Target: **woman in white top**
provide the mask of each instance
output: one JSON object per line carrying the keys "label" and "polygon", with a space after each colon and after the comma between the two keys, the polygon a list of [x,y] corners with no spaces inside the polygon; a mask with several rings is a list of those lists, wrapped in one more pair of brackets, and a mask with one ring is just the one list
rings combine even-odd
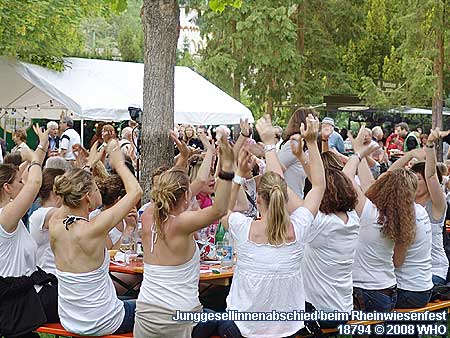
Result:
{"label": "woman in white top", "polygon": [[[373,311],[388,312],[393,310],[397,300],[396,279],[393,266],[400,266],[405,257],[407,249],[414,241],[416,224],[414,199],[417,182],[416,176],[410,171],[405,169],[398,169],[385,173],[372,183],[365,193],[361,190],[368,186],[368,181],[373,180],[367,162],[364,158],[374,151],[379,146],[375,143],[363,144],[364,138],[364,124],[357,137],[353,142],[354,155],[350,157],[344,169],[345,173],[353,182],[358,194],[357,212],[360,217],[360,232],[353,269],[354,301],[355,308],[364,311]],[[354,179],[355,179],[356,169],[362,186],[357,185]]]}
{"label": "woman in white top", "polygon": [[166,338],[208,337],[215,331],[217,324],[200,323],[194,328],[194,322],[173,320],[177,310],[195,312],[202,312],[202,307],[198,298],[198,286],[200,270],[200,259],[199,250],[194,240],[194,234],[201,229],[223,216],[227,211],[231,190],[231,181],[234,176],[233,169],[234,161],[233,152],[224,135],[219,146],[220,156],[220,168],[214,205],[197,211],[188,211],[191,198],[191,192],[188,175],[185,170],[178,168],[173,168],[160,175],[158,184],[154,186],[151,193],[152,203],[142,214],[144,257],[144,277],[137,303],[134,337],[139,338],[147,338],[151,337]]}
{"label": "woman in white top", "polygon": [[[238,258],[234,273],[233,282],[227,300],[227,309],[245,312],[300,311],[305,309],[305,298],[302,275],[300,265],[303,254],[303,239],[305,233],[311,225],[318,210],[325,188],[324,171],[317,144],[319,121],[310,115],[307,119],[307,131],[302,126],[301,130],[308,146],[311,163],[311,174],[312,188],[304,201],[300,199],[288,188],[283,176],[283,172],[276,153],[275,129],[268,118],[261,118],[256,126],[260,136],[265,145],[265,154],[267,165],[267,172],[261,176],[258,186],[257,205],[261,216],[261,220],[254,220],[239,213],[231,212],[222,219],[222,224],[228,228],[235,244]],[[284,337],[294,335],[305,325],[302,321],[235,321],[227,321],[218,325],[221,337]],[[302,145],[299,135],[292,140],[293,151],[297,153]],[[236,183],[232,188],[235,196],[239,187]],[[246,156],[242,155],[239,162],[246,162]]]}
{"label": "woman in white top", "polygon": [[299,108],[292,114],[285,131],[280,149],[277,154],[284,171],[284,177],[288,186],[299,198],[303,198],[304,194],[305,181],[307,176],[305,169],[298,157],[293,154],[292,149],[292,141],[289,139],[294,135],[298,135],[301,124],[306,125],[306,121],[308,114],[312,114],[313,116],[317,116],[317,113],[313,110],[309,108]]}
{"label": "woman in white top", "polygon": [[425,152],[425,162],[422,161],[414,164],[410,169],[417,174],[418,183],[415,201],[426,209],[431,222],[432,236],[432,247],[431,251],[432,263],[432,275],[433,285],[446,284],[447,275],[449,264],[444,248],[443,241],[443,232],[445,228],[445,220],[447,205],[445,195],[440,185],[440,173],[436,168],[436,157],[434,143],[439,140],[440,136],[439,129],[431,130],[424,148],[411,151],[405,154],[402,158],[395,162],[391,168],[401,167],[405,167],[412,157],[423,159]]}
{"label": "woman in white top", "polygon": [[[351,312],[353,308],[353,290],[352,267],[358,242],[359,226],[359,218],[355,210],[358,196],[350,179],[342,172],[343,166],[335,152],[328,151],[321,154],[325,169],[326,189],[320,205],[318,213],[312,225],[306,232],[304,237],[305,247],[304,257],[302,263],[302,268],[306,299],[307,303],[307,311],[312,310],[311,305],[317,310],[328,311]],[[329,322],[321,321],[319,326],[323,328],[335,327],[341,323],[337,321]]]}
{"label": "woman in white top", "polygon": [[61,169],[46,168],[43,171],[42,185],[39,191],[39,195],[41,206],[33,212],[29,219],[31,236],[37,244],[37,265],[45,271],[56,275],[56,268],[54,256],[50,246],[50,242],[48,228],[49,220],[57,209],[61,206],[61,199],[57,196],[53,190],[54,181],[56,177],[65,173],[65,171]]}
{"label": "woman in white top", "polygon": [[[23,148],[21,152],[22,158],[25,162],[20,166],[19,171],[14,165],[0,165],[0,278],[30,276],[37,270],[36,259],[37,246],[26,229],[21,219],[31,206],[37,195],[41,186],[42,178],[42,163],[46,155],[48,144],[48,130],[44,134],[38,126],[33,126],[34,130],[39,138],[39,144],[37,150],[33,151],[28,148]],[[57,308],[57,286],[44,285],[39,287],[35,282],[35,288],[41,303],[35,306],[35,316],[38,316],[39,311],[38,307],[43,307],[48,322],[59,322]],[[19,302],[20,292],[18,292],[12,302]],[[12,333],[3,331],[3,323],[0,323],[0,331],[6,335]],[[24,318],[20,318],[18,325],[26,325]],[[8,299],[2,298],[0,305],[7,304]],[[0,308],[0,313],[7,311],[12,310]],[[26,176],[26,183],[21,179]],[[20,317],[23,313],[16,313]],[[24,171],[28,165],[28,170]]]}
{"label": "woman in white top", "polygon": [[116,141],[110,141],[107,147],[111,165],[122,179],[125,185],[126,195],[111,208],[102,212],[91,221],[87,220],[90,211],[101,205],[101,197],[92,175],[89,171],[95,160],[95,144],[91,150],[91,154],[85,169],[72,169],[55,180],[54,189],[55,193],[62,198],[62,205],[51,219],[49,225],[51,245],[55,258],[59,285],[58,294],[58,307],[61,323],[66,330],[80,335],[106,335],[116,333],[130,332],[134,324],[135,301],[122,301],[118,299],[112,281],[109,276],[109,257],[106,247],[106,239],[110,230],[136,205],[142,195],[142,191],[136,179],[124,163],[123,156]]}

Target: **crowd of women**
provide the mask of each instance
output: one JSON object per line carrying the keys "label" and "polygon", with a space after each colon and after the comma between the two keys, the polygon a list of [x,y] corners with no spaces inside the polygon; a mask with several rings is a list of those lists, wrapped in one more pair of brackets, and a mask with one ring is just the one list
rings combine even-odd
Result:
{"label": "crowd of women", "polygon": [[[209,312],[199,301],[200,250],[195,240],[205,227],[213,237],[219,222],[228,231],[235,246],[237,260],[232,283],[226,302],[227,309],[245,312],[298,311],[391,311],[395,308],[422,308],[430,299],[433,285],[446,284],[448,263],[443,244],[443,232],[447,205],[442,174],[436,162],[435,143],[443,136],[438,129],[431,130],[424,146],[405,153],[375,180],[372,174],[374,162],[385,151],[375,139],[367,138],[367,129],[363,124],[356,138],[349,136],[353,155],[344,156],[332,145],[333,129],[329,130],[330,119],[320,122],[314,110],[300,109],[293,114],[284,133],[265,116],[255,124],[261,143],[252,141],[253,130],[247,121],[241,121],[240,135],[234,143],[229,141],[226,128],[216,130],[216,141],[209,139],[205,128],[186,127],[181,138],[174,132],[169,133],[178,151],[172,167],[160,167],[152,176],[151,200],[142,215],[142,238],[144,253],[144,275],[137,300],[119,298],[109,274],[109,249],[116,247],[136,229],[137,207],[143,192],[134,174],[132,164],[126,162],[119,142],[106,131],[103,148],[95,142],[89,152],[76,145],[77,159],[70,168],[56,168],[44,163],[49,145],[48,133],[35,126],[40,143],[34,151],[24,146],[20,151],[20,165],[0,164],[0,334],[9,337],[32,337],[34,329],[45,322],[60,322],[66,330],[77,334],[94,336],[134,331],[134,337],[208,337],[217,334],[223,337],[293,337],[306,326],[314,332],[315,328],[337,326],[339,322],[267,321],[214,321],[203,323],[173,320],[176,311]],[[39,205],[30,218],[29,232],[21,220],[34,203]]]}

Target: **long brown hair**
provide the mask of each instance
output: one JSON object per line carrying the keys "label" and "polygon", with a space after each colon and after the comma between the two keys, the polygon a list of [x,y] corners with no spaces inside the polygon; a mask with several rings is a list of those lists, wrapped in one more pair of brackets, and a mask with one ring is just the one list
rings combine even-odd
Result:
{"label": "long brown hair", "polygon": [[306,128],[306,119],[308,115],[308,114],[312,114],[313,116],[317,117],[318,115],[316,111],[310,108],[302,107],[300,107],[293,112],[291,116],[285,129],[285,131],[283,137],[283,143],[287,142],[290,138],[291,136],[299,133],[300,131],[300,126],[303,122]]}
{"label": "long brown hair", "polygon": [[378,219],[378,223],[383,225],[382,231],[384,235],[392,239],[394,242],[404,244],[409,246],[414,241],[416,229],[415,208],[415,197],[417,186],[417,177],[411,170],[400,168],[386,172],[380,176],[369,188],[366,193],[367,198],[377,207],[379,215]]}
{"label": "long brown hair", "polygon": [[323,196],[319,209],[323,214],[330,214],[338,212],[345,212],[354,210],[357,203],[358,197],[356,190],[355,190],[351,181],[342,171],[342,164],[336,154],[330,151],[321,154],[323,163],[324,164],[326,184],[326,190]]}
{"label": "long brown hair", "polygon": [[153,217],[158,236],[162,238],[165,238],[164,223],[168,220],[170,213],[189,189],[189,177],[183,169],[173,168],[161,174],[158,185],[153,185],[151,192],[151,197],[153,204]]}
{"label": "long brown hair", "polygon": [[258,189],[258,195],[268,204],[268,217],[266,229],[266,235],[270,244],[275,245],[280,245],[284,243],[288,235],[288,226],[290,222],[289,214],[286,207],[287,199],[288,201],[287,186],[285,181],[279,174],[272,172],[267,172],[261,177]]}

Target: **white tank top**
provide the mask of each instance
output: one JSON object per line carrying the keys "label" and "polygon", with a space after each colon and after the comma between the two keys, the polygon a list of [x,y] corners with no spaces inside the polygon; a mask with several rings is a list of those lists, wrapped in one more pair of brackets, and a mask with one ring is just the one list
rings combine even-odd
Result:
{"label": "white tank top", "polygon": [[[15,231],[9,233],[5,231],[2,225],[0,225],[0,276],[5,277],[12,277],[29,276],[36,270],[36,255],[37,245],[26,229],[22,221],[20,220]],[[1,207],[0,214],[2,211]]]}
{"label": "white tank top", "polygon": [[30,234],[32,238],[33,238],[37,245],[37,265],[42,269],[48,273],[56,274],[56,268],[54,255],[52,251],[50,246],[49,233],[48,229],[43,229],[44,222],[47,214],[53,207],[41,207],[31,214],[29,221],[30,225]]}
{"label": "white tank top", "polygon": [[155,265],[144,263],[144,270],[143,281],[140,290],[138,301],[150,304],[157,304],[169,309],[184,311],[190,311],[200,305],[198,297],[198,287],[200,271],[200,254],[197,244],[195,244],[195,251],[193,257],[187,262],[181,265],[173,266],[167,266]]}
{"label": "white tank top", "polygon": [[113,283],[108,274],[109,270],[109,255],[105,248],[105,256],[103,264],[97,269],[93,271],[84,273],[73,273],[56,270],[58,281],[58,310],[62,326],[68,331],[82,335],[90,335],[99,336],[112,334],[120,327],[124,319],[125,313],[123,302],[118,299],[116,293]]}

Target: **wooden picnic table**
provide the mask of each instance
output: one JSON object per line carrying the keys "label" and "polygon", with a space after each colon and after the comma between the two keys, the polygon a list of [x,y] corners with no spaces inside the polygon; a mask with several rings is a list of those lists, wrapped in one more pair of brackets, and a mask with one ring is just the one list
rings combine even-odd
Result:
{"label": "wooden picnic table", "polygon": [[[219,273],[207,272],[209,273],[200,273],[200,282],[218,285],[226,286],[230,286],[230,281],[233,276],[233,268],[224,271],[219,269]],[[132,261],[126,266],[115,264],[111,262],[109,269],[110,272],[115,272],[128,274],[139,275],[143,274],[144,268],[143,261],[140,260],[136,261]]]}

